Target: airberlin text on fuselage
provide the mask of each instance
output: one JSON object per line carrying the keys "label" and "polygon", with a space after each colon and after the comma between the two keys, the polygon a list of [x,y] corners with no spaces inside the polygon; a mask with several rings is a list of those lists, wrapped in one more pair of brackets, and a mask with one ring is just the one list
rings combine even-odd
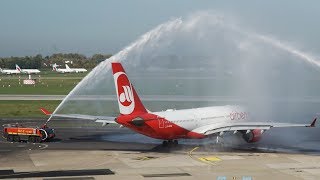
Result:
{"label": "airberlin text on fuselage", "polygon": [[230,116],[230,120],[237,120],[248,119],[249,114],[246,112],[239,112],[233,111],[232,113],[231,111],[229,118]]}

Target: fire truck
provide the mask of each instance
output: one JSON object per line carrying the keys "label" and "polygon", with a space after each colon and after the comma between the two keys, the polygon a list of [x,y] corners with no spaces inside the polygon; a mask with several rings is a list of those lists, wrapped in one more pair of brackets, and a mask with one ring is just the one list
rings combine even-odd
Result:
{"label": "fire truck", "polygon": [[4,127],[3,132],[4,130],[3,134],[7,141],[11,142],[15,142],[26,141],[34,143],[39,143],[45,141],[49,141],[49,140],[54,138],[55,134],[54,129],[50,128],[46,125],[42,125],[41,127],[26,127],[22,125],[18,124],[8,124]]}

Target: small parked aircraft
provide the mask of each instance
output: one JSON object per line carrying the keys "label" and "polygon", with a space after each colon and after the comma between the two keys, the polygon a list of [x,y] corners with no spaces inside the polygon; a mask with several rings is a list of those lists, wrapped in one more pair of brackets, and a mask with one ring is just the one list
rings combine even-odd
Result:
{"label": "small parked aircraft", "polygon": [[17,70],[23,73],[30,74],[36,74],[40,73],[40,70],[36,69],[21,69],[16,63],[16,70]]}

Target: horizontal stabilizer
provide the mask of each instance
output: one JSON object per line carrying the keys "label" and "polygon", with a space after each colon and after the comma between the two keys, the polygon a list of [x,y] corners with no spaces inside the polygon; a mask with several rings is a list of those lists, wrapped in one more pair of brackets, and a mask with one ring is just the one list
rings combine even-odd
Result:
{"label": "horizontal stabilizer", "polygon": [[51,115],[52,113],[45,109],[46,108],[41,107],[40,110],[46,115]]}

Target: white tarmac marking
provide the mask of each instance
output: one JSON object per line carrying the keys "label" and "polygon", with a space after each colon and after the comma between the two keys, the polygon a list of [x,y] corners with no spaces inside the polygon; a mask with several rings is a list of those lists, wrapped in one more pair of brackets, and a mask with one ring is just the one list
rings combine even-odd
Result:
{"label": "white tarmac marking", "polygon": [[[42,147],[38,149],[42,150],[46,149],[49,145],[45,144],[40,144],[39,147]],[[43,147],[40,146],[43,145]]]}

